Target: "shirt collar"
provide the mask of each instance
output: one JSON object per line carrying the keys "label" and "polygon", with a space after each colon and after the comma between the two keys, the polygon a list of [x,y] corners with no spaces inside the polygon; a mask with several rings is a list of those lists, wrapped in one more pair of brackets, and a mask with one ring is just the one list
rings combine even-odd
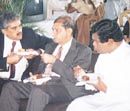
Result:
{"label": "shirt collar", "polygon": [[[70,48],[72,41],[72,39],[69,40],[69,41],[62,46],[63,49]],[[58,47],[61,47],[61,46],[62,45],[58,45]]]}

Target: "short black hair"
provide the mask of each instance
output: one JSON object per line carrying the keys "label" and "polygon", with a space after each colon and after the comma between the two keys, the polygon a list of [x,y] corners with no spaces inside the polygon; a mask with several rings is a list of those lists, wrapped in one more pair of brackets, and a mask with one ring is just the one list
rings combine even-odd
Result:
{"label": "short black hair", "polygon": [[116,42],[122,41],[123,39],[123,34],[117,22],[113,20],[108,19],[104,19],[98,22],[93,25],[91,30],[92,34],[95,33],[97,33],[99,37],[101,43],[107,42],[109,40],[107,39],[112,39]]}

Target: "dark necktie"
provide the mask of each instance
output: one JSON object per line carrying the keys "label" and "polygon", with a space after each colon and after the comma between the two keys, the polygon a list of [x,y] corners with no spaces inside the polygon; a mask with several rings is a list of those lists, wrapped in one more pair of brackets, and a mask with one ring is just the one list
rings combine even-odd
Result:
{"label": "dark necktie", "polygon": [[[15,64],[11,64],[10,67],[10,78],[13,78],[15,75]],[[16,44],[16,42],[14,40],[12,43],[11,53],[14,52],[14,48]]]}

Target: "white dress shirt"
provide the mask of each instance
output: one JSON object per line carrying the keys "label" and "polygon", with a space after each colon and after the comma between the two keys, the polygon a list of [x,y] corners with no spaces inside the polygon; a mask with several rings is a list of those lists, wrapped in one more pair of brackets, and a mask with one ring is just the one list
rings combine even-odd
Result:
{"label": "white dress shirt", "polygon": [[[71,46],[72,40],[71,38],[71,40],[67,42],[67,43],[62,46],[62,51],[61,55],[60,60],[63,61]],[[55,55],[57,54],[59,49],[61,46],[62,45],[58,45],[54,51],[53,54],[53,55],[57,56]]]}
{"label": "white dress shirt", "polygon": [[[21,77],[23,73],[27,67],[28,62],[27,61],[24,57],[15,65],[15,74],[14,78],[10,78],[13,80],[17,80],[17,81],[21,80]],[[3,57],[7,57],[10,53],[11,52],[12,44],[13,40],[12,40],[5,36],[4,43],[4,50]],[[0,78],[3,78],[8,79],[10,76],[10,67],[9,70],[6,72],[0,72]],[[16,41],[16,44],[14,48],[14,52],[18,52],[18,50],[22,48],[21,43],[20,41]],[[9,67],[9,64],[7,64],[7,67]]]}
{"label": "white dress shirt", "polygon": [[95,94],[96,95],[85,96],[78,98],[71,103],[68,108],[67,111],[130,111],[130,106],[129,108],[130,100],[130,67],[129,69],[130,61],[130,45],[129,45],[123,41],[121,45],[114,51],[111,53],[104,54],[100,54],[96,64],[95,67],[95,73],[99,73],[103,75],[103,80],[106,85],[107,85],[107,89],[106,93],[105,93],[101,91],[100,92]]}
{"label": "white dress shirt", "polygon": [[[63,45],[62,48],[61,57],[59,58],[62,62],[63,61],[69,50],[71,46],[72,40],[71,38],[71,40],[67,42],[67,43]],[[61,47],[61,45],[58,45],[55,50],[54,49],[53,55],[56,56],[58,52],[60,47]],[[60,75],[55,73],[56,72],[50,72],[52,73],[49,75],[54,76],[60,77]],[[50,68],[51,66],[52,69],[52,64],[50,67],[50,64],[48,64],[47,67]],[[48,70],[48,69],[47,68],[47,70]],[[51,69],[49,69],[49,70],[50,70]],[[45,70],[45,72],[46,72],[46,71]]]}

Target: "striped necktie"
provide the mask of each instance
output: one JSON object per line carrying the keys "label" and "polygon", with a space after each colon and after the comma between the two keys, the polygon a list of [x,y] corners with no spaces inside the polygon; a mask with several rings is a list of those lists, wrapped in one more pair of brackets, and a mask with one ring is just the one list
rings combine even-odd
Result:
{"label": "striped necktie", "polygon": [[58,52],[56,55],[57,58],[60,59],[62,52],[63,48],[61,47],[63,46],[59,47]]}
{"label": "striped necktie", "polygon": [[[47,74],[51,74],[52,70],[52,68],[53,64],[47,64],[45,70],[45,72],[43,73]],[[61,47],[60,46],[56,55],[57,59],[60,59],[62,52],[63,48]]]}

